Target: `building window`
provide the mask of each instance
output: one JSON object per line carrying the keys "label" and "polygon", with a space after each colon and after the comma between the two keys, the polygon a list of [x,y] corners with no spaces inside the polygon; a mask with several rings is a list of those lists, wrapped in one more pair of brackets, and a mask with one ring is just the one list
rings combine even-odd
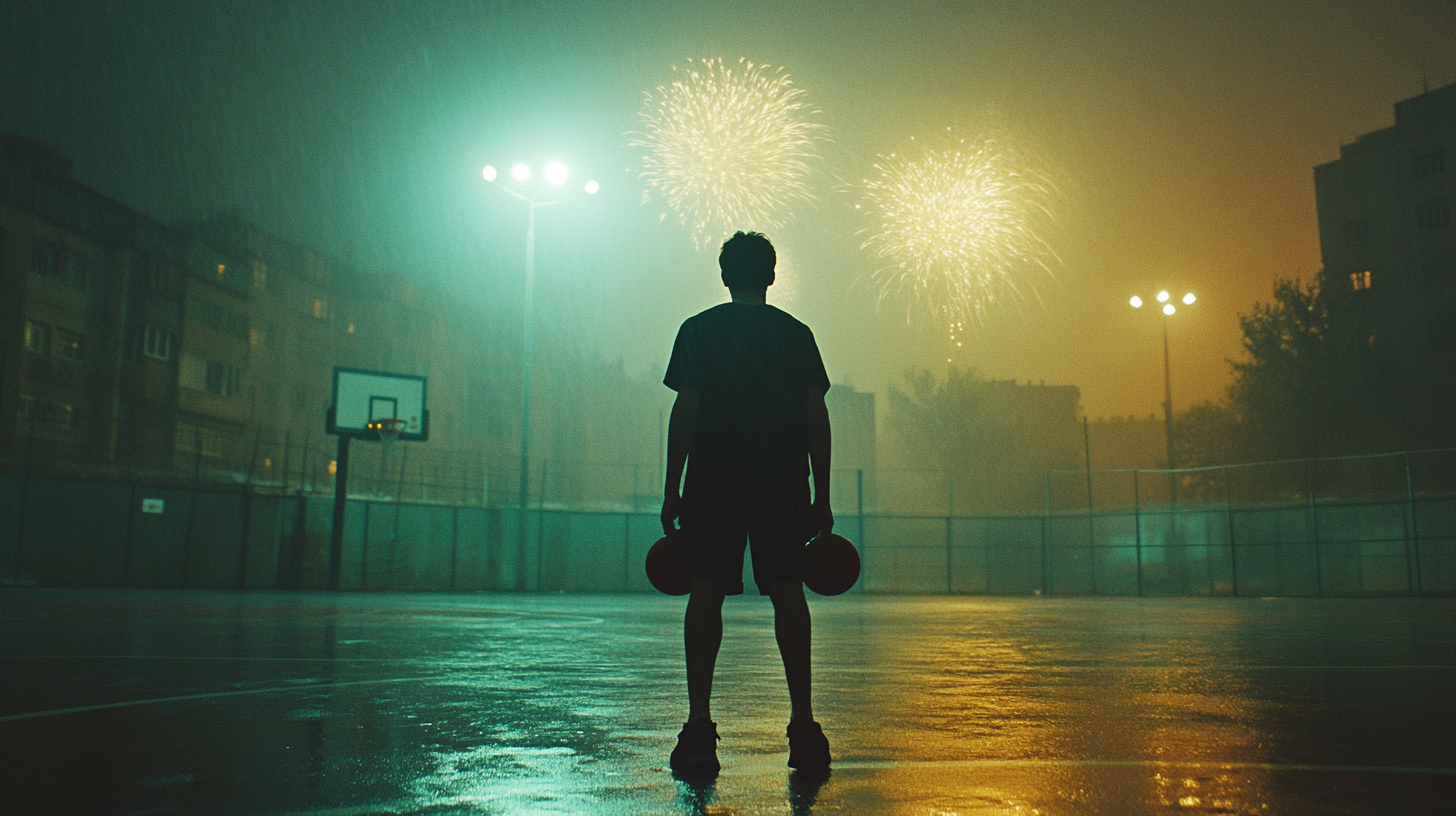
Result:
{"label": "building window", "polygon": [[74,428],[77,424],[77,417],[72,405],[64,402],[41,400],[29,395],[20,395],[17,407],[17,417],[32,424],[45,424],[68,428]]}
{"label": "building window", "polygon": [[254,293],[261,294],[266,290],[267,278],[267,268],[265,264],[258,260],[254,260],[252,266],[252,284]]}
{"label": "building window", "polygon": [[84,353],[84,335],[58,328],[55,331],[55,347],[57,355],[65,359],[82,361]]}
{"label": "building window", "polygon": [[152,326],[148,326],[143,329],[142,352],[145,356],[160,360],[169,360],[172,353],[174,338],[173,334],[162,329]]}
{"label": "building window", "polygon": [[326,302],[321,299],[313,299],[310,312],[314,318],[323,320],[328,318],[328,311]]}
{"label": "building window", "polygon": [[1427,200],[1420,204],[1417,211],[1417,224],[1420,231],[1425,232],[1431,232],[1441,230],[1449,227],[1450,219],[1447,201],[1444,197]]}
{"label": "building window", "polygon": [[85,288],[89,279],[94,278],[94,265],[89,261],[71,253],[65,253],[63,257],[63,278],[68,285],[77,288]]}
{"label": "building window", "polygon": [[227,397],[238,395],[242,391],[243,372],[239,368],[199,357],[195,355],[184,353],[181,358],[181,364],[179,368],[179,386],[196,390],[205,391]]}
{"label": "building window", "polygon": [[242,340],[249,340],[249,322],[246,315],[202,298],[193,297],[188,300],[188,319],[196,324]]}
{"label": "building window", "polygon": [[205,427],[201,427],[188,423],[178,422],[174,435],[174,446],[177,451],[200,454],[205,457],[218,458],[222,456],[225,438],[223,433]]}
{"label": "building window", "polygon": [[37,242],[33,244],[31,268],[35,274],[48,277],[59,277],[59,251],[53,243]]}
{"label": "building window", "polygon": [[26,350],[31,353],[43,356],[49,356],[51,345],[51,327],[45,323],[27,320],[24,325],[24,338]]}
{"label": "building window", "polygon": [[206,366],[204,384],[204,390],[227,397],[233,396],[239,393],[241,389],[241,371],[235,367],[212,361],[207,361]]}
{"label": "building window", "polygon": [[168,289],[168,273],[161,260],[151,257],[139,259],[138,265],[139,279],[142,285],[149,291],[159,294],[165,294]]}
{"label": "building window", "polygon": [[1438,149],[1414,155],[1412,161],[1413,177],[1421,178],[1440,174],[1444,172],[1444,161],[1442,149]]}
{"label": "building window", "polygon": [[1351,273],[1350,277],[1352,289],[1356,291],[1362,291],[1371,289],[1372,279],[1371,272],[1367,269],[1366,271]]}

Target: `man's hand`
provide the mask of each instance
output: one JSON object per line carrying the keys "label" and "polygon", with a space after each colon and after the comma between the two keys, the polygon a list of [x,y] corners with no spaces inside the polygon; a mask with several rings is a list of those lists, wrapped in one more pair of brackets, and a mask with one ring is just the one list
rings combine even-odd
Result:
{"label": "man's hand", "polygon": [[813,505],[813,510],[818,527],[820,535],[826,535],[831,533],[834,525],[834,519],[827,496],[823,501],[816,500]]}
{"label": "man's hand", "polygon": [[676,493],[669,493],[665,495],[661,513],[661,520],[664,534],[668,536],[676,535],[679,531],[674,522],[679,518],[681,499]]}

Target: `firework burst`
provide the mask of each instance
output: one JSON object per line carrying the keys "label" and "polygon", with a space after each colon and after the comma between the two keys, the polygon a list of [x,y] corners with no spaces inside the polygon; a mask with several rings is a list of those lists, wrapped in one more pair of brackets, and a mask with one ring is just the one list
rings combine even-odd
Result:
{"label": "firework burst", "polygon": [[875,273],[884,299],[893,288],[907,295],[907,315],[921,310],[937,325],[980,323],[993,305],[1024,295],[1022,288],[1033,289],[1026,272],[1050,273],[1056,255],[1040,233],[1041,226],[1052,223],[1051,205],[1057,190],[1048,178],[995,138],[948,140],[940,148],[913,141],[908,149],[878,158],[874,177],[864,182],[864,199],[876,224],[864,231],[864,246],[887,264]]}
{"label": "firework burst", "polygon": [[782,226],[791,204],[812,199],[805,185],[819,142],[825,139],[825,126],[808,120],[820,112],[807,105],[785,71],[739,59],[735,68],[718,59],[705,59],[674,68],[675,80],[644,94],[643,129],[628,144],[645,150],[640,177],[645,180],[644,203],[659,195],[665,207],[663,219],[669,210],[690,230],[697,247],[712,246],[736,230],[762,230]]}

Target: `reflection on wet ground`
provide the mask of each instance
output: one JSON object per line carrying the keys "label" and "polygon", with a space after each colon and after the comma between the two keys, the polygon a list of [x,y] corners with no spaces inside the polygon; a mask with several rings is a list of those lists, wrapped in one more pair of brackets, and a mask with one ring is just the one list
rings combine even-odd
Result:
{"label": "reflection on wet ground", "polygon": [[812,814],[1450,813],[1456,795],[1456,604],[1449,600],[1178,600],[849,597],[815,600],[816,711],[831,740],[836,766],[827,780],[796,777],[785,769],[787,702],[766,599],[731,598],[714,695],[724,773],[710,785],[677,780],[663,767],[685,712],[680,635],[682,599],[624,595],[449,595],[3,590],[0,599],[0,812]]}

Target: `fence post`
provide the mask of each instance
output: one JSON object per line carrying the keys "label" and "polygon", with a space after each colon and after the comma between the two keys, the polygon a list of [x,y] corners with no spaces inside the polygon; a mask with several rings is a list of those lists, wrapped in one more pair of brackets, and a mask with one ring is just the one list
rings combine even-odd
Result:
{"label": "fence post", "polygon": [[1322,575],[1322,562],[1319,541],[1319,535],[1312,481],[1311,460],[1305,458],[1304,465],[1306,480],[1307,503],[1309,519],[1309,524],[1314,552],[1316,587],[1316,595],[1323,598]]}
{"label": "fence post", "polygon": [[[622,590],[624,593],[629,591],[630,581],[630,549],[631,525],[632,513],[624,513],[623,567],[623,581]],[[634,497],[636,492],[634,482]]]}
{"label": "fence post", "polygon": [[946,520],[945,540],[946,552],[946,591],[948,595],[953,593],[952,565],[953,535],[954,489],[954,469],[947,469],[948,495],[948,510]]}
{"label": "fence post", "polygon": [[544,504],[547,486],[549,459],[543,458],[540,493],[538,499],[537,572],[536,588],[538,592],[543,591],[544,545]]}
{"label": "fence post", "polygon": [[1238,597],[1238,570],[1236,548],[1236,539],[1234,525],[1234,514],[1231,497],[1230,477],[1228,467],[1224,465],[1223,470],[1225,488],[1228,531],[1228,538],[1230,550],[1231,580],[1231,592],[1234,597]]}
{"label": "fence post", "polygon": [[459,518],[460,508],[457,506],[453,508],[452,519],[452,543],[450,569],[450,589],[452,592],[456,591],[457,585],[458,538]]}
{"label": "fence post", "polygon": [[1135,537],[1137,593],[1138,597],[1143,597],[1143,569],[1140,500],[1140,473],[1137,469],[1133,471],[1134,486]]}
{"label": "fence post", "polygon": [[[1423,595],[1423,580],[1419,544],[1419,530],[1414,501],[1413,484],[1410,463],[1410,455],[1408,451],[1404,455],[1404,461],[1409,521],[1409,532],[1411,543],[1411,555],[1407,557],[1414,562],[1414,584],[1417,595]],[[1408,566],[1408,576],[1411,571]]]}
{"label": "fence post", "polygon": [[858,533],[861,559],[861,569],[860,592],[865,593],[867,584],[867,546],[865,540],[864,505],[863,486],[863,469],[859,467],[856,471],[857,508]]}
{"label": "fence post", "polygon": [[1051,596],[1051,573],[1049,557],[1048,538],[1052,512],[1051,489],[1051,471],[1045,471],[1045,514],[1042,520],[1041,529],[1041,581],[1043,594]]}
{"label": "fence post", "polygon": [[291,449],[290,444],[290,434],[286,429],[284,433],[283,452],[281,467],[281,494],[286,495],[288,491],[288,484],[290,460]]}
{"label": "fence post", "polygon": [[366,497],[363,507],[363,527],[361,535],[361,557],[360,590],[367,590],[369,526],[371,511],[371,503]]}

